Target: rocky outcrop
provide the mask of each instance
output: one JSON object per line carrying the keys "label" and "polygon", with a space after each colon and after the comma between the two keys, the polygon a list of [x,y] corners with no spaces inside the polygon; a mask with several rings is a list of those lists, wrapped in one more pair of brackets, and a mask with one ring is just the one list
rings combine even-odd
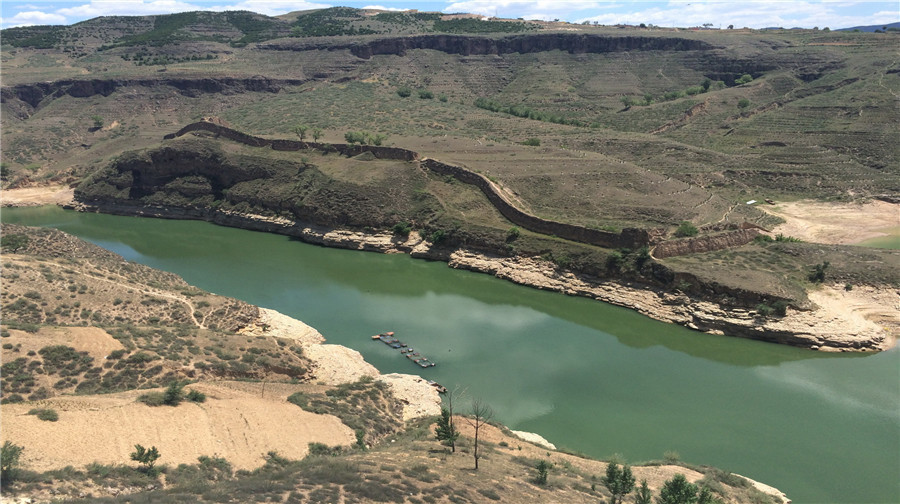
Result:
{"label": "rocky outcrop", "polygon": [[701,253],[737,247],[750,243],[760,234],[760,230],[751,228],[729,231],[713,235],[675,240],[671,240],[660,243],[652,251],[653,256],[659,259],[676,256],[697,253]]}
{"label": "rocky outcrop", "polygon": [[66,95],[77,98],[85,98],[98,95],[109,96],[120,88],[132,86],[154,88],[166,86],[174,88],[184,95],[194,97],[204,94],[213,93],[228,95],[249,92],[257,92],[278,93],[283,87],[303,84],[307,80],[295,79],[274,79],[258,76],[244,78],[238,77],[193,78],[187,77],[172,78],[96,79],[72,79],[5,86],[0,91],[0,103],[5,103],[19,118],[27,118],[48,101]]}
{"label": "rocky outcrop", "polygon": [[875,351],[888,349],[892,340],[884,328],[874,324],[861,325],[858,319],[846,320],[839,314],[823,314],[822,310],[801,311],[791,310],[784,318],[769,318],[761,316],[752,309],[729,307],[681,293],[674,293],[647,285],[595,279],[558,269],[554,264],[539,259],[516,257],[510,258],[498,257],[462,250],[453,253],[449,263],[451,267],[487,273],[523,285],[590,298],[633,309],[653,319],[676,324],[700,331],[760,340],[819,350],[844,351]]}

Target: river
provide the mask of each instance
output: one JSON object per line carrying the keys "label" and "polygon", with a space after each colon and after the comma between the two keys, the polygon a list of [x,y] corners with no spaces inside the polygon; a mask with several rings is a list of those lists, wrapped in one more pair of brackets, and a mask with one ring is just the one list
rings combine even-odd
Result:
{"label": "river", "polygon": [[[896,349],[875,355],[825,354],[773,344],[699,333],[648,319],[629,310],[585,299],[518,286],[486,275],[450,269],[444,263],[416,260],[404,255],[387,255],[323,248],[282,236],[222,227],[195,221],[174,221],[70,212],[53,207],[3,209],[2,221],[59,228],[143,264],[179,274],[195,286],[285,313],[316,327],[331,342],[355,348],[382,372],[416,373],[467,393],[456,405],[460,411],[476,396],[494,409],[496,419],[516,430],[535,431],[560,447],[602,458],[618,453],[631,463],[663,458],[664,452],[677,452],[684,461],[715,466],[776,486],[797,502],[900,502],[900,353]],[[370,334],[391,330],[439,365],[423,371],[384,345],[370,341]]]}

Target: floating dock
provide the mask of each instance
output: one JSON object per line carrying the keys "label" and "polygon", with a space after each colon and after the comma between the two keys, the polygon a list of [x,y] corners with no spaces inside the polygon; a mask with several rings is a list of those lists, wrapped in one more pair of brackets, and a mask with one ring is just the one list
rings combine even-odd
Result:
{"label": "floating dock", "polygon": [[381,333],[371,337],[372,340],[380,341],[392,348],[397,349],[408,359],[412,361],[419,366],[423,368],[433,367],[437,364],[421,355],[412,348],[395,337],[393,331],[389,332]]}

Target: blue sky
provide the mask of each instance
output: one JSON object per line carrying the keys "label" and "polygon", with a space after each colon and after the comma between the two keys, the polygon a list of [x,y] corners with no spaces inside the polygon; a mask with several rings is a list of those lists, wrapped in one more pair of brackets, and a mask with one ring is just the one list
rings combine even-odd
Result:
{"label": "blue sky", "polygon": [[371,1],[289,0],[1,0],[2,27],[41,24],[68,24],[103,15],[138,15],[159,14],[197,10],[248,10],[269,15],[278,15],[293,11],[334,6],[367,7],[397,10],[416,9],[421,11],[468,12],[500,17],[550,20],[557,19],[571,22],[596,21],[602,24],[650,24],[668,27],[689,27],[712,23],[714,27],[724,28],[728,26],[758,28],[770,27],[839,28],[900,22],[900,5],[899,1],[807,0],[696,0],[650,1],[615,0],[541,0],[533,1],[509,0],[419,1],[375,0]]}

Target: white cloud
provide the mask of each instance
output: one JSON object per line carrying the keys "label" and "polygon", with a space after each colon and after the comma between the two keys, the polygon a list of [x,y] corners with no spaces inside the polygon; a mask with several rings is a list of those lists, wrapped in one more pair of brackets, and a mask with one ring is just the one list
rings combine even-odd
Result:
{"label": "white cloud", "polygon": [[18,13],[10,18],[3,20],[3,25],[11,27],[37,25],[58,24],[62,24],[66,23],[66,17],[57,14],[38,11],[27,11]]}
{"label": "white cloud", "polygon": [[59,9],[55,12],[68,18],[84,19],[99,16],[119,16],[163,14],[179,12],[203,10],[199,7],[190,3],[171,0],[92,0],[90,3]]}
{"label": "white cloud", "polygon": [[865,15],[854,15],[854,8],[860,3],[829,3],[805,1],[749,1],[741,4],[713,1],[692,0],[694,1],[673,1],[659,6],[625,12],[610,13],[587,17],[577,21],[596,21],[601,24],[638,24],[643,23],[666,27],[691,27],[711,23],[716,27],[724,27],[732,24],[736,27],[762,28],[769,27],[806,27],[823,26],[842,27],[881,23],[888,19],[896,19],[897,13],[876,13]]}
{"label": "white cloud", "polygon": [[360,8],[365,9],[377,10],[388,11],[394,11],[401,12],[411,10],[407,8],[388,7],[377,5],[368,5]]}
{"label": "white cloud", "polygon": [[332,5],[304,1],[290,0],[244,0],[231,5],[211,7],[207,9],[216,11],[229,10],[245,10],[265,15],[274,16],[285,14],[290,12],[325,8],[332,7]]}
{"label": "white cloud", "polygon": [[454,2],[441,10],[446,13],[452,13],[463,12],[502,17],[536,19],[568,19],[571,13],[588,9],[608,8],[614,5],[607,2],[592,0],[541,0],[537,1],[515,0],[469,0],[465,1]]}

